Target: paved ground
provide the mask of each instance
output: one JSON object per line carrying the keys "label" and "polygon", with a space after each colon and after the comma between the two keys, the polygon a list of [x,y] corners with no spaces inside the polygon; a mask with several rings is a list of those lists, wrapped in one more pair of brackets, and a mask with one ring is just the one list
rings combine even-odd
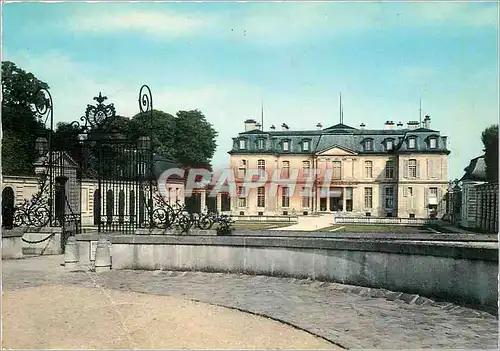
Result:
{"label": "paved ground", "polygon": [[333,214],[322,214],[315,216],[298,216],[298,223],[285,227],[270,229],[271,230],[288,230],[293,231],[297,230],[310,231],[318,230],[324,228],[332,226],[333,222]]}
{"label": "paved ground", "polygon": [[324,340],[276,321],[234,310],[174,297],[143,294],[97,288],[87,288],[67,286],[42,286],[5,291],[3,295],[3,337],[2,344],[3,348],[32,349],[127,349],[131,348],[172,349],[186,348],[201,349],[249,349],[253,348],[262,349],[276,348],[281,349],[326,349],[339,348]]}
{"label": "paved ground", "polygon": [[345,348],[369,348],[402,349],[430,348],[475,349],[497,349],[498,329],[497,319],[489,314],[445,303],[439,305],[426,303],[424,298],[423,304],[405,303],[404,295],[394,301],[384,298],[378,298],[377,291],[364,288],[354,288],[339,284],[258,276],[249,276],[232,274],[188,273],[156,271],[152,272],[136,271],[113,271],[97,275],[89,272],[67,272],[60,265],[62,256],[3,261],[3,288],[8,294],[11,290],[35,286],[60,285],[92,288],[98,286],[107,289],[137,292],[187,299],[249,311],[283,321],[323,337]]}

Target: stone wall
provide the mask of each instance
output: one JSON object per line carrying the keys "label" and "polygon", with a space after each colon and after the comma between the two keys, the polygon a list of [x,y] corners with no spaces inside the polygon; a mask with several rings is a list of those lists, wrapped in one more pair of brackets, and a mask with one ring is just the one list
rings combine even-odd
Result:
{"label": "stone wall", "polygon": [[109,237],[112,244],[113,269],[146,269],[214,271],[301,277],[386,289],[460,302],[496,307],[498,295],[498,245],[495,241],[478,243],[441,241],[427,241],[370,239],[360,240],[356,238],[335,240],[320,238],[291,237],[283,238],[235,236],[231,237],[156,236],[130,236],[114,235]]}
{"label": "stone wall", "polygon": [[14,229],[12,230],[2,230],[2,259],[18,259],[23,257],[22,246],[22,242],[21,238],[24,232],[18,229]]}

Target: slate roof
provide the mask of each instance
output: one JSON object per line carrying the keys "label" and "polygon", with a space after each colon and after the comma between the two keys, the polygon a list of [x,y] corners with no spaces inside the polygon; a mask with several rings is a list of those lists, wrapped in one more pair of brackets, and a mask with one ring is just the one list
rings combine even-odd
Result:
{"label": "slate roof", "polygon": [[459,181],[486,181],[486,166],[484,158],[484,155],[471,159],[469,165],[464,169],[465,173]]}
{"label": "slate roof", "polygon": [[[255,130],[239,133],[237,137],[233,138],[233,147],[228,154],[246,154],[250,153],[263,154],[273,153],[278,154],[314,154],[330,148],[336,146],[351,150],[356,153],[362,154],[393,153],[403,153],[407,152],[416,153],[420,152],[431,153],[450,153],[446,146],[447,136],[441,136],[439,131],[426,128],[408,129],[358,129],[342,124],[337,124],[321,130],[299,130],[269,131]],[[393,139],[393,151],[386,151],[385,145],[388,139]],[[282,151],[283,140],[290,140],[290,151]],[[310,140],[310,151],[303,151],[302,145],[304,140]],[[365,143],[366,139],[372,139],[372,151],[365,150]],[[435,137],[437,141],[437,147],[432,149],[429,143],[430,137]],[[239,139],[246,139],[246,149],[239,150]],[[258,139],[264,139],[265,149],[258,149]],[[411,137],[415,139],[415,148],[410,149],[408,141]]]}

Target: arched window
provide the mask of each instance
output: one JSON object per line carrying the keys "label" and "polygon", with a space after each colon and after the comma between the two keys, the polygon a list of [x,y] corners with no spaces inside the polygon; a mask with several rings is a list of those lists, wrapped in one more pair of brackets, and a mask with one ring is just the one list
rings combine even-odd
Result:
{"label": "arched window", "polygon": [[125,195],[124,190],[120,190],[119,195],[119,209],[118,207],[119,213],[119,223],[123,223],[124,222],[125,208]]}
{"label": "arched window", "polygon": [[111,189],[107,191],[106,196],[106,210],[107,224],[109,225],[111,224],[113,220],[114,210],[114,194],[112,190]]}
{"label": "arched window", "polygon": [[93,204],[94,216],[94,225],[98,225],[100,222],[101,209],[101,205],[100,192],[98,188],[96,191],[95,189],[93,200],[94,206]]}
{"label": "arched window", "polygon": [[13,228],[13,223],[15,203],[15,197],[14,190],[10,187],[5,187],[2,191],[2,227],[9,229]]}
{"label": "arched window", "polygon": [[129,208],[130,222],[131,224],[135,223],[135,205],[136,207],[135,200],[135,195],[134,190],[131,190],[129,194]]}

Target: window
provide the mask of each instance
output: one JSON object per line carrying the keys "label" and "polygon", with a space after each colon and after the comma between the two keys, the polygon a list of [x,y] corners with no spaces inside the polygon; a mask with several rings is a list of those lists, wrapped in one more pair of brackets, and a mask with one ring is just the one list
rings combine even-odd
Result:
{"label": "window", "polygon": [[365,145],[365,151],[372,151],[373,149],[373,141],[370,139],[366,140],[365,139],[364,147]]}
{"label": "window", "polygon": [[259,187],[258,190],[257,203],[257,207],[265,207],[265,187]]}
{"label": "window", "polygon": [[303,177],[309,177],[310,175],[310,161],[304,161],[302,162],[303,172]]}
{"label": "window", "polygon": [[239,142],[239,149],[241,150],[246,148],[246,140],[242,139],[240,139]]}
{"label": "window", "polygon": [[390,179],[394,178],[395,166],[394,161],[386,161],[385,173],[385,177]]}
{"label": "window", "polygon": [[410,178],[416,178],[417,176],[417,161],[414,159],[410,159],[408,163],[408,174]]}
{"label": "window", "polygon": [[258,149],[260,150],[264,149],[264,139],[258,139]]}
{"label": "window", "polygon": [[346,211],[348,212],[352,212],[353,210],[353,188],[351,187],[347,187],[345,191],[346,191]]}
{"label": "window", "polygon": [[429,139],[429,146],[432,150],[433,149],[437,148],[437,140],[436,138],[433,138]]}
{"label": "window", "polygon": [[284,140],[286,141],[283,141],[282,147],[283,151],[289,151],[290,147],[290,142],[288,140]]}
{"label": "window", "polygon": [[261,159],[259,160],[258,161],[258,171],[259,177],[265,177],[266,173],[265,167],[266,169],[265,160]]}
{"label": "window", "polygon": [[244,178],[246,174],[247,164],[247,160],[242,159],[239,164],[238,175],[239,178]]}
{"label": "window", "polygon": [[338,180],[342,179],[341,178],[341,174],[342,168],[341,161],[333,161],[332,165],[333,167],[333,179]]}
{"label": "window", "polygon": [[388,209],[392,209],[394,206],[394,188],[392,187],[386,187],[385,190],[385,208]]}
{"label": "window", "polygon": [[413,149],[416,147],[416,139],[414,138],[409,138],[408,141],[408,148]]}
{"label": "window", "polygon": [[412,188],[411,186],[406,188],[407,205],[407,209],[412,209],[414,208],[413,203],[413,196],[414,192],[413,191],[413,186]]}
{"label": "window", "polygon": [[393,140],[390,139],[386,141],[386,151],[390,151],[393,150]]}
{"label": "window", "polygon": [[288,161],[283,161],[282,164],[282,178],[284,179],[288,179],[290,175],[290,162]]}
{"label": "window", "polygon": [[172,187],[170,187],[168,188],[167,199],[167,203],[170,204],[171,204],[172,191]]}
{"label": "window", "polygon": [[365,203],[365,208],[372,208],[372,188],[365,188],[365,198],[364,205]]}
{"label": "window", "polygon": [[302,148],[303,146],[303,151],[309,151],[310,149],[310,141],[306,140],[304,142],[303,140]]}
{"label": "window", "polygon": [[435,198],[437,198],[437,189],[438,191],[437,187],[433,187],[429,188],[429,196]]}
{"label": "window", "polygon": [[428,178],[436,178],[436,169],[435,165],[436,163],[435,161],[437,160],[429,159],[427,162],[427,170]]}
{"label": "window", "polygon": [[283,187],[282,190],[282,207],[289,207],[289,188],[287,187]]}
{"label": "window", "polygon": [[246,200],[245,193],[245,189],[243,186],[239,186],[241,187],[238,187],[238,207],[246,207]]}
{"label": "window", "polygon": [[302,190],[302,207],[305,208],[309,208],[310,206],[310,201],[311,189],[308,187],[303,187]]}
{"label": "window", "polygon": [[373,165],[372,161],[365,161],[365,178],[372,178],[373,174]]}

